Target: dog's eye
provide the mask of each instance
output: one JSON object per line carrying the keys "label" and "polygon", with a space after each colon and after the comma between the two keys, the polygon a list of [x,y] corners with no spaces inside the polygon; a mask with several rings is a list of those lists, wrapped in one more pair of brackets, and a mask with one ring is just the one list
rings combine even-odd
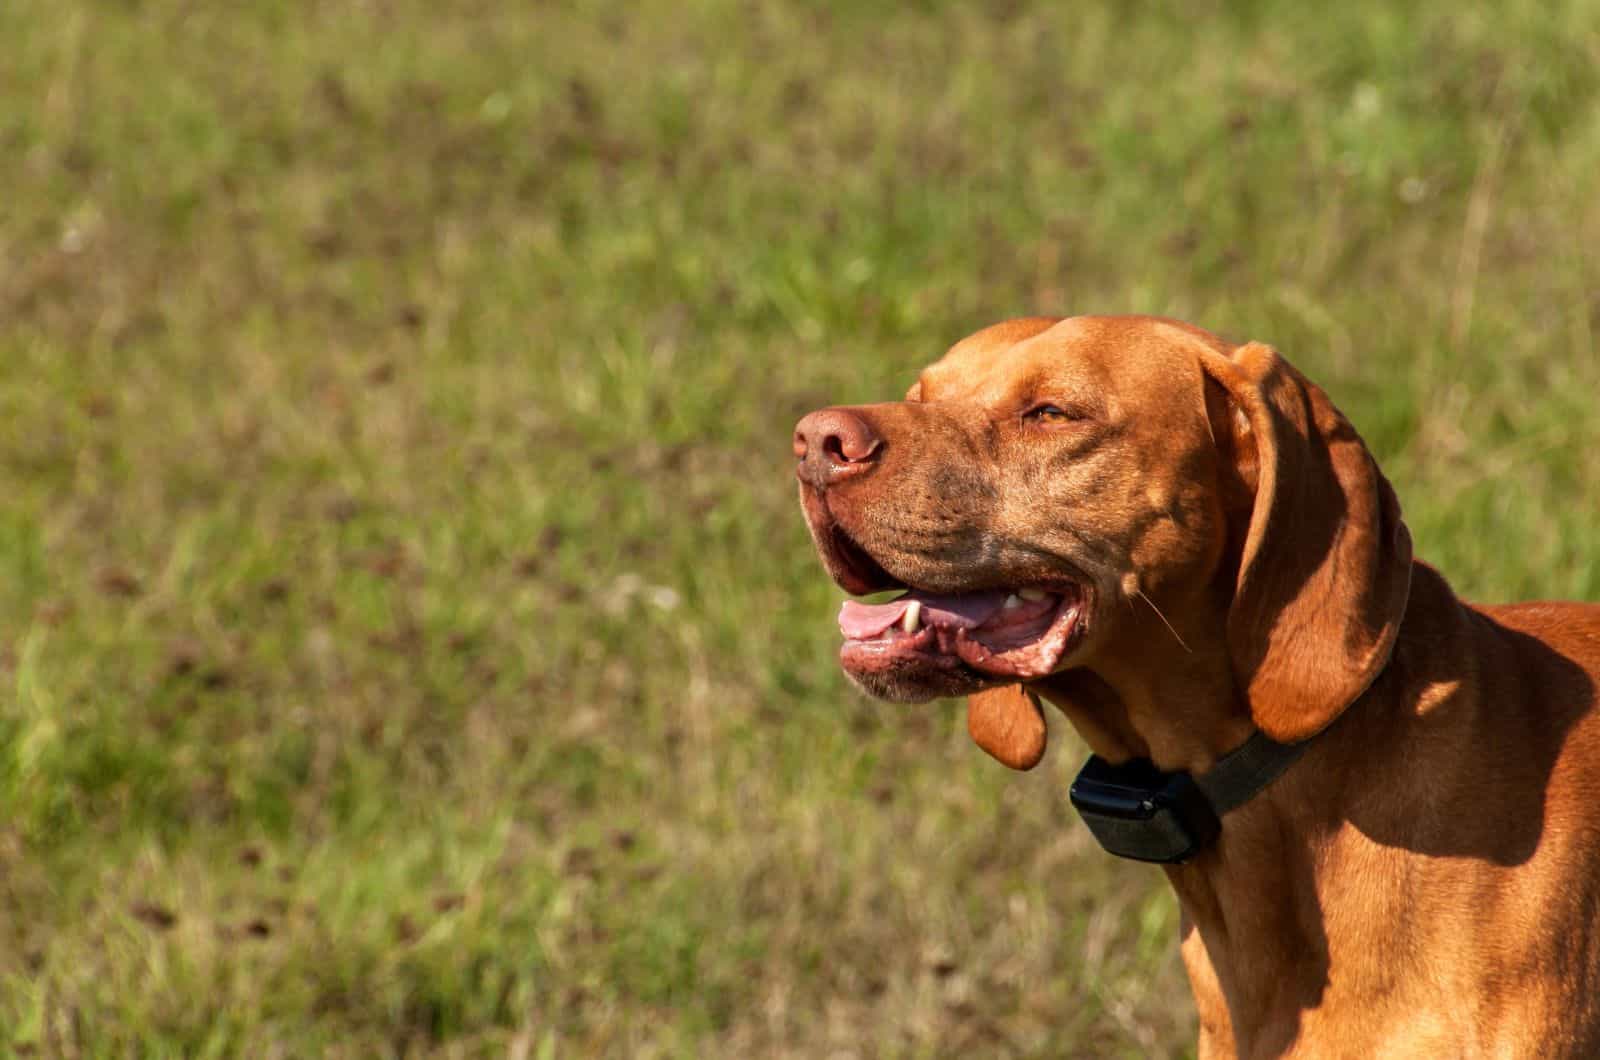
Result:
{"label": "dog's eye", "polygon": [[1079,410],[1064,408],[1054,404],[1045,403],[1034,407],[1024,414],[1024,419],[1030,422],[1045,424],[1062,424],[1083,419],[1087,417]]}

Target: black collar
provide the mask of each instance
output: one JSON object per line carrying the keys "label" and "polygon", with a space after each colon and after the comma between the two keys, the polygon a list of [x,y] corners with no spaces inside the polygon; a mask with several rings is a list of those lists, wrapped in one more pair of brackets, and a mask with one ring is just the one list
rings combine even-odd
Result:
{"label": "black collar", "polygon": [[1145,758],[1114,766],[1093,754],[1070,788],[1070,800],[1102,846],[1116,856],[1151,862],[1178,863],[1188,860],[1216,839],[1223,815],[1250,800],[1284,772],[1309,747],[1310,740],[1294,744],[1279,744],[1258,730],[1243,744],[1221,758],[1200,778],[1185,772],[1163,772]]}

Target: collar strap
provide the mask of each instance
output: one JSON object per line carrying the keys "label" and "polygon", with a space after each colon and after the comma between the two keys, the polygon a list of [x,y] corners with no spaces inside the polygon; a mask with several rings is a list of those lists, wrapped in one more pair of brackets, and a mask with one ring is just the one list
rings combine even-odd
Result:
{"label": "collar strap", "polygon": [[1176,863],[1187,861],[1215,840],[1221,829],[1221,817],[1256,796],[1300,757],[1311,741],[1280,745],[1258,730],[1244,743],[1218,760],[1208,772],[1198,778],[1186,772],[1163,772],[1144,758],[1114,766],[1093,754],[1070,788],[1070,800],[1102,846],[1113,855],[1149,862]]}

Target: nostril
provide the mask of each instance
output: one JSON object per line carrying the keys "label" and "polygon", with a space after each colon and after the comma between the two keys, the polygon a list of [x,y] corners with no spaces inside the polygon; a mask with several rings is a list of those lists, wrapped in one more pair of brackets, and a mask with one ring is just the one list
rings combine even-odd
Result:
{"label": "nostril", "polygon": [[849,409],[823,409],[807,415],[796,426],[793,439],[793,449],[799,465],[797,470],[802,479],[821,489],[843,477],[865,471],[878,459],[883,444],[868,420]]}

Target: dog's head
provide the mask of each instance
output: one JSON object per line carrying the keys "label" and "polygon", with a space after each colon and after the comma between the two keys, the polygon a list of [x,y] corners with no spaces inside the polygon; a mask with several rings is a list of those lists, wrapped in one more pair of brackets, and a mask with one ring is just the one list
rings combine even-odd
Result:
{"label": "dog's head", "polygon": [[1169,645],[1150,642],[1130,616],[1155,611],[1202,641],[1209,628],[1254,725],[1278,740],[1296,740],[1318,731],[1363,690],[1386,659],[1405,603],[1411,546],[1393,494],[1353,429],[1319,390],[1265,345],[1233,347],[1193,325],[1141,316],[1009,320],[959,342],[923,373],[902,402],[819,410],[802,419],[793,435],[801,502],[823,563],[850,594],[904,590],[887,604],[844,603],[842,666],[874,696],[909,701],[974,693],[974,736],[1011,765],[1030,765],[1042,749],[1042,728],[1016,713],[1029,697],[1018,690],[1068,671],[1109,669],[1112,660],[1161,666]]}

